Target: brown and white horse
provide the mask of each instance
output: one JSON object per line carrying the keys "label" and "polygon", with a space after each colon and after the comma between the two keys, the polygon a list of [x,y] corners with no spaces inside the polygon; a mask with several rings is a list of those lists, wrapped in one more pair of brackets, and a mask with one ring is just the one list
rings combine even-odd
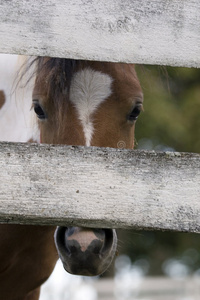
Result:
{"label": "brown and white horse", "polygon": [[[35,82],[28,84],[29,88],[22,91],[18,85],[17,92],[11,93],[12,82],[14,78],[13,71],[18,64],[16,56],[6,55],[0,55],[0,140],[25,142],[31,140],[43,143],[112,147],[118,147],[122,142],[124,148],[134,148],[134,132],[135,122],[142,108],[143,97],[140,85],[133,65],[109,63],[53,58],[37,58],[28,67],[28,79],[30,75],[30,70],[35,64],[36,70],[31,77]],[[59,255],[66,270],[72,274],[93,275],[98,275],[106,270],[115,254],[117,241],[115,230],[107,229],[91,229],[75,227],[58,227],[55,232],[55,227],[11,225],[0,225],[0,300],[38,300],[41,284],[48,278],[52,271]]]}

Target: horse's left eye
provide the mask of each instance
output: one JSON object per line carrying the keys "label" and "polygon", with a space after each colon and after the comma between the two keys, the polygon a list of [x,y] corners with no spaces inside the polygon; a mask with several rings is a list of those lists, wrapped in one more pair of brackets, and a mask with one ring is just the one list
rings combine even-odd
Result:
{"label": "horse's left eye", "polygon": [[137,120],[138,117],[141,111],[141,105],[139,106],[135,106],[131,113],[128,115],[128,120],[133,122],[133,121]]}
{"label": "horse's left eye", "polygon": [[43,109],[38,102],[39,101],[33,101],[33,107],[36,114],[39,119],[42,120],[46,119],[46,117],[45,113]]}

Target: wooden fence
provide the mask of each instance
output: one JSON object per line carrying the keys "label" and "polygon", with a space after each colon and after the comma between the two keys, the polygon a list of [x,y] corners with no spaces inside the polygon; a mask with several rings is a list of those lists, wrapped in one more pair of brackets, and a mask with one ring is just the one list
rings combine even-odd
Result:
{"label": "wooden fence", "polygon": [[[105,300],[120,300],[124,299],[129,300],[186,300],[198,300],[199,298],[200,290],[199,277],[174,278],[158,277],[136,277],[133,276],[128,278],[127,277],[123,278],[115,278],[115,280],[107,279],[109,278],[103,279],[86,281],[82,281],[82,285],[79,286],[76,290],[80,290],[83,284],[86,289],[96,293],[96,299]],[[54,288],[53,290],[54,280],[50,286],[43,286],[41,296],[45,294],[45,292],[53,299],[59,300],[61,299],[65,299],[67,298],[57,296]],[[65,285],[59,295],[64,295],[66,292],[66,285]],[[67,285],[69,295],[71,289]],[[70,299],[77,299],[71,295],[70,295]],[[83,299],[87,299],[86,298],[84,294]],[[59,286],[60,290],[63,288]],[[47,297],[44,299],[48,299]]]}
{"label": "wooden fence", "polygon": [[[163,153],[110,149],[59,146],[0,143],[0,222],[31,224],[72,224],[96,227],[133,228],[140,229],[155,229],[200,232],[200,155],[184,153]],[[51,0],[42,1],[22,0],[0,0],[0,52],[32,55],[51,56],[112,61],[194,67],[200,67],[200,0],[108,0],[97,1],[79,0],[75,1]]]}
{"label": "wooden fence", "polygon": [[96,281],[93,285],[96,290],[98,295],[98,299],[105,300],[133,299],[142,300],[179,300],[188,299],[195,300],[199,299],[199,294],[200,290],[199,281],[198,277],[194,278],[189,278],[179,279],[159,277],[148,277],[144,278],[133,278],[128,287],[124,288],[127,283],[122,281],[121,285],[119,281],[113,281],[108,279],[104,280],[100,280]]}
{"label": "wooden fence", "polygon": [[195,67],[200,67],[200,0],[100,0],[44,0],[33,1],[29,0],[8,0],[10,1],[0,0],[0,52],[7,53],[75,58],[111,61],[121,61],[146,64],[153,64]]}

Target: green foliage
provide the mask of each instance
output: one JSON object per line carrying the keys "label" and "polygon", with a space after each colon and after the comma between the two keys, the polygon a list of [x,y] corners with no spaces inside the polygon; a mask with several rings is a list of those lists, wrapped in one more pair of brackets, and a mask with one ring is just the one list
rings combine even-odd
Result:
{"label": "green foliage", "polygon": [[200,69],[195,69],[164,67],[157,67],[151,66],[143,67],[137,66],[137,71],[144,94],[144,113],[142,113],[136,125],[136,138],[139,148],[145,147],[144,141],[149,140],[151,141],[151,149],[158,149],[171,148],[177,151],[190,152],[200,152]]}
{"label": "green foliage", "polygon": [[[200,153],[200,69],[179,68],[147,66],[146,67],[136,66],[137,71],[144,95],[144,111],[139,118],[136,125],[136,140],[140,149],[146,149],[165,150],[169,148],[173,150],[185,152],[195,152]],[[133,262],[144,259],[149,263],[149,275],[160,275],[164,273],[163,268],[164,264],[171,259],[182,261],[187,267],[190,272],[200,269],[200,235],[196,234],[161,232],[144,232],[122,231],[119,235],[119,253],[125,253],[129,255]]]}

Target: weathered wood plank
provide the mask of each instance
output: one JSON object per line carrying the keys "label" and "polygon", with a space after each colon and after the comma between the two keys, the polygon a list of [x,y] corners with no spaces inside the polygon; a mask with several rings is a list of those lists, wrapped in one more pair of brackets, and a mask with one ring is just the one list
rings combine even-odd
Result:
{"label": "weathered wood plank", "polygon": [[[128,293],[130,299],[144,299],[165,300],[198,299],[199,295],[199,284],[198,277],[187,277],[179,278],[157,277],[139,277],[133,278],[127,271],[126,280],[119,276],[115,280],[109,279],[103,279],[97,280],[91,283],[96,290],[98,294],[98,299],[103,300],[115,300],[119,299],[119,294],[123,300]],[[125,289],[124,286],[130,279],[130,284],[127,284]]]}
{"label": "weathered wood plank", "polygon": [[5,53],[62,57],[106,61],[120,61],[147,64],[153,64],[195,67],[200,67],[200,0],[123,0],[103,0],[99,1],[73,0],[66,1],[60,0],[40,0],[34,1],[30,0],[10,1],[0,0],[0,52]]}
{"label": "weathered wood plank", "polygon": [[[97,297],[98,300],[110,300],[127,299],[127,294],[130,299],[138,299],[143,300],[147,299],[154,300],[180,300],[186,299],[197,300],[199,297],[199,277],[195,274],[192,276],[179,276],[171,278],[163,276],[162,277],[152,276],[154,277],[146,276],[141,276],[141,269],[133,265],[132,268],[124,270],[123,267],[115,276],[115,278],[102,278],[88,281],[84,281],[84,285],[95,290],[98,296]],[[57,289],[56,280],[51,278],[51,280],[45,283],[41,290],[41,300],[43,295],[45,295],[44,300],[49,296],[50,299],[63,300],[63,294],[66,293],[66,289],[70,286],[70,283],[65,281],[59,285],[59,295]],[[73,297],[73,289],[71,293],[69,288],[68,292],[71,300]],[[77,289],[82,288],[77,284]]]}
{"label": "weathered wood plank", "polygon": [[0,143],[0,218],[1,222],[30,224],[63,224],[68,225],[72,224],[97,227],[105,227],[145,229],[165,229],[196,232],[200,232],[200,155],[196,154],[167,152],[162,153],[115,149],[93,148],[62,146],[36,145]]}

